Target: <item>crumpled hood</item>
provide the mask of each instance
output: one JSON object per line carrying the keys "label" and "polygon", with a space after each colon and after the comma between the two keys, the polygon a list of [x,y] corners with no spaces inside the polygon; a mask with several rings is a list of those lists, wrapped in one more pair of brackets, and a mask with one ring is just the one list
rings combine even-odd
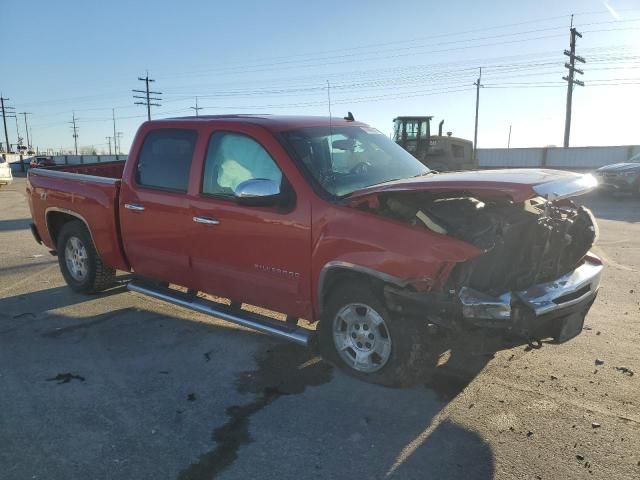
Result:
{"label": "crumpled hood", "polygon": [[597,181],[593,175],[563,171],[543,169],[501,169],[499,170],[489,170],[454,172],[427,175],[383,183],[355,191],[350,195],[348,199],[359,199],[377,193],[411,191],[432,191],[436,192],[457,191],[469,192],[475,195],[489,197],[508,196],[515,202],[521,202],[537,196],[541,196],[551,199],[566,198],[583,194],[593,190],[597,185]]}
{"label": "crumpled hood", "polygon": [[624,163],[619,163],[605,166],[601,167],[596,170],[598,172],[608,172],[612,173],[625,172],[640,171],[640,163],[634,163],[622,162]]}

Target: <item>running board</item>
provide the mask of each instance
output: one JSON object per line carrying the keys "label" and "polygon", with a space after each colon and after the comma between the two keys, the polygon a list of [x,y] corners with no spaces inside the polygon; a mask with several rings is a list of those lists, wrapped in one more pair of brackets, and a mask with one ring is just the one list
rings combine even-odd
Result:
{"label": "running board", "polygon": [[255,313],[242,310],[233,309],[228,306],[190,295],[168,288],[141,284],[133,281],[127,284],[129,290],[145,295],[195,311],[216,317],[251,329],[307,347],[311,345],[315,332],[307,329]]}

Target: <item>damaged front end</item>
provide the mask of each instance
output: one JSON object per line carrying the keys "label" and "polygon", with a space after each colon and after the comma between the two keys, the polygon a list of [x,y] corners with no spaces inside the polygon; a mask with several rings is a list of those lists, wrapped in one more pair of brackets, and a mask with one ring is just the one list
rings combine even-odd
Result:
{"label": "damaged front end", "polygon": [[406,315],[425,315],[430,323],[453,329],[480,327],[503,330],[528,339],[552,338],[560,343],[580,334],[585,316],[597,294],[603,263],[589,251],[597,236],[596,222],[589,210],[559,196],[553,201],[540,196],[517,202],[504,195],[480,195],[463,192],[402,191],[378,193],[374,201],[360,202],[359,207],[442,235],[446,235],[472,244],[482,252],[478,256],[456,264],[443,287],[429,291],[391,286],[385,288],[386,301],[390,309]]}

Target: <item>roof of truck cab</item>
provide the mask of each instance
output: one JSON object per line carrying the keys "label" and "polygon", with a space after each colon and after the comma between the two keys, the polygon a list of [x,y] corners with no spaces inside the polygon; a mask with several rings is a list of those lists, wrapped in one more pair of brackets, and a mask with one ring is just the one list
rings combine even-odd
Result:
{"label": "roof of truck cab", "polygon": [[182,122],[187,123],[230,123],[228,122],[259,125],[273,131],[284,131],[298,128],[317,127],[335,127],[354,126],[367,127],[368,125],[364,123],[356,121],[348,121],[341,117],[315,116],[273,115],[259,114],[232,114],[228,115],[212,115],[193,117],[182,117],[152,120],[152,124],[161,122],[174,123]]}

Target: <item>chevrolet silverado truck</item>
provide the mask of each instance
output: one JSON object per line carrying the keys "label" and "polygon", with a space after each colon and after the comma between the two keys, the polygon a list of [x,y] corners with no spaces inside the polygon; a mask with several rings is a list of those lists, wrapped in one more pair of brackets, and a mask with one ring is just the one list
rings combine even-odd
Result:
{"label": "chevrolet silverado truck", "polygon": [[[27,188],[34,237],[57,255],[63,277],[74,291],[92,293],[113,287],[117,270],[132,272],[131,290],[307,346],[313,344],[328,361],[363,379],[386,385],[406,384],[432,362],[430,334],[443,330],[457,336],[484,329],[532,339],[569,340],[581,332],[585,316],[596,297],[603,265],[590,251],[598,232],[592,213],[569,198],[592,190],[597,183],[593,176],[549,170],[494,170],[436,174],[377,130],[351,118],[231,115],[149,121],[140,126],[126,161],[30,169]],[[275,317],[242,308],[245,303],[282,314]]]}

